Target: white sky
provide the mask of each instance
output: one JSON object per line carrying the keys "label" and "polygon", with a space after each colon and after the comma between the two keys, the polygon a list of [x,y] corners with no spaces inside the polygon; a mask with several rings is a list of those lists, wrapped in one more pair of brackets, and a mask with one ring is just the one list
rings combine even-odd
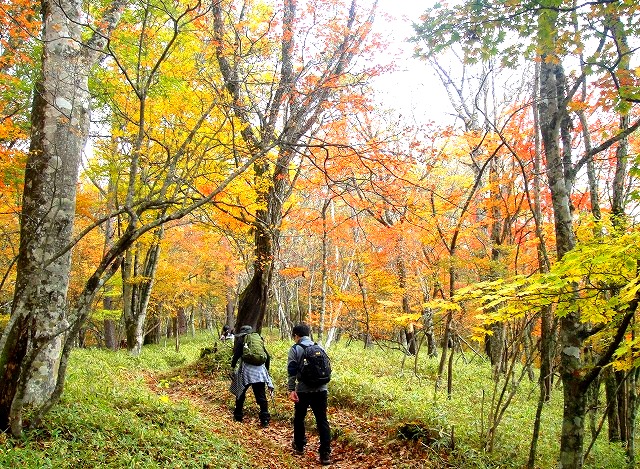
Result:
{"label": "white sky", "polygon": [[[374,82],[383,106],[396,109],[405,119],[414,119],[418,122],[424,122],[430,120],[441,120],[444,116],[444,111],[449,104],[443,87],[425,62],[412,57],[414,45],[405,41],[414,34],[411,22],[418,22],[420,16],[426,8],[433,4],[435,0],[378,0],[379,13],[376,18],[374,29],[382,32],[389,38],[391,45],[387,54],[393,54],[396,50],[400,54],[395,61],[397,70],[388,76],[377,78]],[[396,18],[390,20],[383,17],[382,12],[386,12]],[[380,59],[388,62],[388,55]],[[374,0],[365,0],[372,4]]]}

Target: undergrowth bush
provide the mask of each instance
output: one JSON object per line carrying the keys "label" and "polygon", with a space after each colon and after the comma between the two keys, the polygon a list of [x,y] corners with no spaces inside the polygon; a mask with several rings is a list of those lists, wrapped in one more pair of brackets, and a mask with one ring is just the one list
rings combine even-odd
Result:
{"label": "undergrowth bush", "polygon": [[128,467],[145,468],[242,468],[242,448],[217,436],[211,429],[221,424],[202,416],[189,406],[180,402],[171,402],[166,396],[153,394],[145,384],[145,372],[169,370],[174,364],[194,361],[208,336],[200,336],[196,339],[186,339],[181,343],[180,352],[175,352],[172,346],[146,346],[139,357],[132,357],[124,351],[114,352],[98,350],[75,350],[71,357],[66,387],[60,404],[54,407],[41,429],[25,433],[23,439],[17,442],[0,433],[0,467],[31,468],[118,468]]}
{"label": "undergrowth bush", "polygon": [[[336,344],[329,350],[335,375],[330,384],[330,402],[334,405],[354,407],[373,416],[384,415],[391,435],[398,435],[397,431],[409,422],[439,432],[444,436],[436,444],[447,444],[452,434],[456,448],[449,454],[449,462],[456,467],[491,468],[522,468],[527,461],[538,395],[537,382],[522,381],[499,426],[492,451],[484,451],[487,422],[494,386],[489,363],[476,356],[457,357],[453,373],[453,387],[451,396],[447,396],[446,379],[436,392],[435,383],[439,358],[419,357],[415,364],[412,357],[408,359],[400,351],[381,347],[363,348],[363,344],[354,342],[349,345]],[[562,416],[562,390],[556,388],[551,401],[545,407],[537,455],[537,468],[556,467]],[[585,463],[586,468],[626,468],[624,453],[619,445],[609,444],[603,431]]]}
{"label": "undergrowth bush", "polygon": [[[452,395],[447,397],[446,377],[436,393],[435,387],[439,358],[431,358],[421,355],[416,359],[390,347],[370,347],[365,349],[362,342],[337,342],[328,351],[332,361],[333,374],[329,387],[329,405],[348,407],[375,417],[384,416],[387,427],[379,430],[390,435],[397,435],[399,429],[408,422],[443,433],[438,445],[448,445],[452,434],[456,448],[449,454],[449,461],[454,467],[477,468],[521,468],[526,464],[535,416],[538,393],[538,383],[523,380],[499,424],[492,452],[485,451],[485,438],[494,385],[489,364],[484,358],[471,354],[455,356]],[[562,391],[558,386],[543,413],[541,433],[538,444],[537,467],[548,468],[557,466],[562,414]],[[624,453],[619,445],[609,444],[605,436],[600,436],[585,463],[586,469],[626,468]],[[271,373],[278,391],[286,390],[286,363],[288,350],[293,342],[267,336],[267,345],[272,357]],[[336,432],[347,439],[350,433],[348,428],[335,428]]]}
{"label": "undergrowth bush", "polygon": [[223,372],[229,369],[233,351],[232,347],[233,341],[229,340],[224,342],[217,343],[209,347],[202,348],[199,356],[198,365],[202,367],[203,371],[212,374]]}
{"label": "undergrowth bush", "polygon": [[[200,334],[193,338],[182,338],[178,352],[171,343],[145,347],[140,357],[133,357],[123,351],[75,350],[72,355],[63,399],[47,418],[43,428],[28,433],[18,443],[0,433],[0,467],[35,468],[135,467],[140,468],[178,467],[245,468],[242,448],[221,438],[212,430],[223,424],[206,418],[184,403],[170,401],[166,396],[149,391],[145,379],[150,372],[167,375],[166,387],[180,385],[181,375],[191,369],[186,364],[195,363],[207,373],[225,371],[230,364],[231,342],[219,344],[211,334]],[[489,364],[477,357],[464,361],[459,354],[455,362],[452,395],[447,397],[446,380],[438,391],[434,388],[439,359],[420,356],[416,361],[391,348],[363,348],[362,344],[338,342],[329,349],[333,370],[330,392],[330,405],[350,408],[379,422],[381,434],[407,441],[419,440],[437,453],[446,452],[448,463],[453,467],[478,468],[521,468],[527,460],[538,393],[537,384],[526,380],[521,383],[498,428],[492,452],[485,451],[485,438],[494,385]],[[536,464],[541,468],[555,467],[558,453],[562,408],[562,391],[558,387],[544,410]],[[263,333],[271,358],[271,372],[277,393],[286,394],[286,362],[291,340],[280,340],[276,333]],[[584,464],[586,468],[626,468],[623,449],[618,445],[608,444],[605,428]],[[333,425],[333,434],[343,441],[348,441],[356,435],[347,423]],[[276,418],[290,420],[290,411],[274,409]]]}

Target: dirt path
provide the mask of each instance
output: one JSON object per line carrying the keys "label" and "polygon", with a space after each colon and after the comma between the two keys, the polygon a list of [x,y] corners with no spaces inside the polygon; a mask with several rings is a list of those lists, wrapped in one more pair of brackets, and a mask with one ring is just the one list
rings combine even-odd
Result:
{"label": "dirt path", "polygon": [[[172,400],[185,400],[214,421],[225,422],[212,430],[244,447],[248,457],[247,468],[273,469],[316,468],[322,467],[319,462],[317,450],[318,442],[314,419],[310,411],[307,419],[307,433],[308,443],[305,455],[296,457],[291,450],[293,404],[286,399],[281,389],[270,402],[271,422],[268,428],[261,428],[257,416],[257,408],[250,389],[245,406],[245,418],[243,422],[234,422],[232,416],[233,397],[228,390],[229,381],[217,379],[191,369],[187,374],[180,374],[180,380],[167,380],[167,376],[148,376],[147,381],[151,389],[158,394],[168,394]],[[330,406],[329,417],[332,428],[332,464],[324,467],[340,469],[417,468],[434,468],[438,466],[426,460],[427,455],[419,445],[408,444],[390,438],[386,431],[382,419],[365,418],[352,411]],[[170,382],[170,387],[158,386],[161,380],[163,384]]]}

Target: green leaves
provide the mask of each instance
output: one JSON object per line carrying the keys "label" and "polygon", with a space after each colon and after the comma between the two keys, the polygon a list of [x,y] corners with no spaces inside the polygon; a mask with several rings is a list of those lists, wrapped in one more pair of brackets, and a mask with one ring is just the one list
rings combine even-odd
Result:
{"label": "green leaves", "polygon": [[478,313],[477,317],[488,324],[499,321],[506,321],[537,311],[544,306],[554,305],[556,316],[562,317],[574,313],[580,313],[581,321],[597,324],[608,324],[637,296],[640,289],[637,267],[640,262],[640,234],[634,233],[617,238],[611,237],[598,239],[579,245],[552,268],[551,273],[516,277],[506,281],[501,280],[476,284],[460,290],[453,301],[460,303],[472,304]]}

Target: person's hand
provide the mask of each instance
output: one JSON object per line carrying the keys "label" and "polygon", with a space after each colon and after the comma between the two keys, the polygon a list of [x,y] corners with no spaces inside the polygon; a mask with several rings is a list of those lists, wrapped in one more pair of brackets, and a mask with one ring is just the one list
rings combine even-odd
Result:
{"label": "person's hand", "polygon": [[299,400],[299,398],[296,391],[291,391],[289,394],[289,399],[294,402],[298,402]]}

